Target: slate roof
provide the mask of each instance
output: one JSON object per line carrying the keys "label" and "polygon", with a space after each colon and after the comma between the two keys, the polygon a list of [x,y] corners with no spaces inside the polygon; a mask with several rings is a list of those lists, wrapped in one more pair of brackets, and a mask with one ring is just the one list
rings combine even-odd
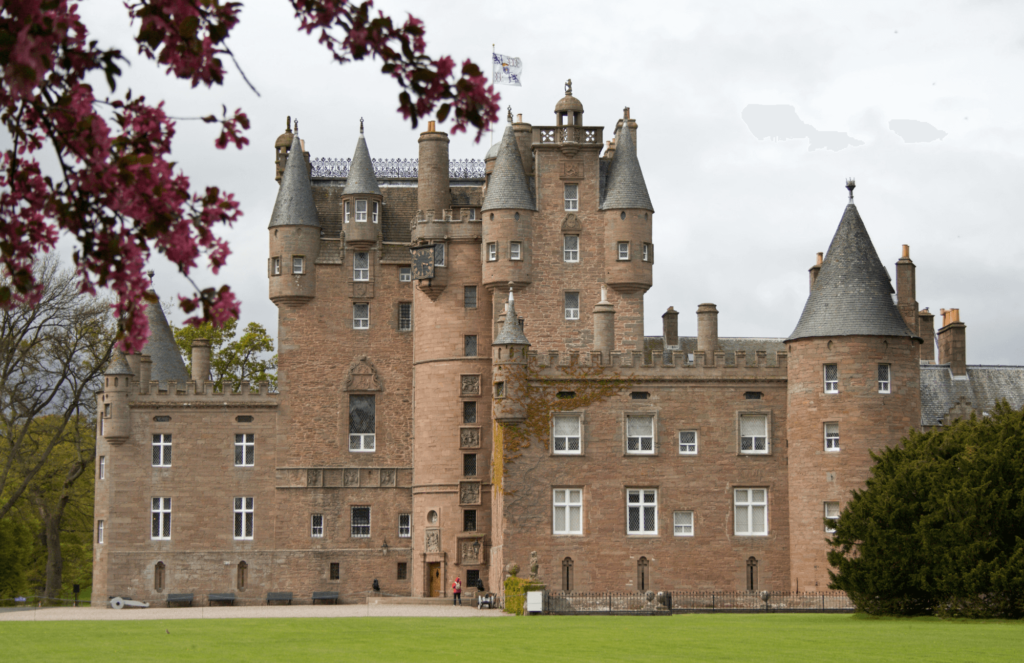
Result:
{"label": "slate roof", "polygon": [[344,193],[348,195],[357,194],[367,194],[382,195],[375,176],[372,163],[363,132],[361,127],[359,136],[347,179]]}
{"label": "slate roof", "polygon": [[511,124],[505,129],[496,161],[482,206],[482,211],[501,209],[513,209],[536,210],[523,167],[521,157]]}
{"label": "slate roof", "polygon": [[303,153],[298,135],[294,135],[270,222],[269,228],[289,225],[320,226],[311,188],[307,163]]}
{"label": "slate roof", "polygon": [[141,353],[149,355],[152,361],[151,374],[151,380],[160,382],[160,389],[167,389],[167,380],[176,380],[181,388],[191,379],[186,370],[185,365],[169,325],[159,304],[155,303],[146,306],[146,313],[149,324],[149,337]]}
{"label": "slate roof", "polygon": [[637,156],[635,144],[627,120],[618,134],[614,153],[611,160],[605,188],[605,196],[600,207],[601,210],[620,209],[643,209],[653,212],[653,208]]}
{"label": "slate roof", "polygon": [[411,224],[416,216],[418,209],[418,189],[414,187],[397,187],[385,186],[383,190],[384,198],[382,223],[383,241],[390,241],[411,242]]}
{"label": "slate roof", "polygon": [[133,372],[131,371],[125,356],[120,350],[115,349],[104,375],[133,375]]}
{"label": "slate roof", "polygon": [[508,309],[506,312],[506,317],[501,330],[492,343],[494,345],[516,344],[529,346],[530,344],[524,332],[514,308],[514,297],[511,291],[508,300]]}
{"label": "slate roof", "polygon": [[968,366],[966,379],[953,377],[947,365],[922,365],[921,370],[921,426],[934,426],[952,423],[945,420],[951,408],[962,400],[978,413],[990,412],[998,401],[1006,399],[1012,408],[1019,409],[1024,405],[1024,366]]}
{"label": "slate roof", "polygon": [[888,272],[881,262],[855,205],[851,202],[847,206],[798,323],[788,340],[812,337],[835,336],[881,336],[914,337],[903,320],[892,298],[893,290]]}

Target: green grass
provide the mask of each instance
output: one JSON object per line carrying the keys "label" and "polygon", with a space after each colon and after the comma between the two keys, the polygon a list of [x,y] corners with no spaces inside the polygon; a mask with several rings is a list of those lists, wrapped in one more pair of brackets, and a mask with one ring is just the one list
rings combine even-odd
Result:
{"label": "green grass", "polygon": [[996,621],[944,621],[930,618],[878,619],[847,615],[747,615],[680,615],[669,617],[539,617],[495,619],[450,618],[228,619],[206,620],[0,623],[0,650],[5,660],[76,661],[285,661],[298,663],[304,661],[454,661],[657,661],[818,662],[878,661],[921,662],[1024,661],[1024,622]]}

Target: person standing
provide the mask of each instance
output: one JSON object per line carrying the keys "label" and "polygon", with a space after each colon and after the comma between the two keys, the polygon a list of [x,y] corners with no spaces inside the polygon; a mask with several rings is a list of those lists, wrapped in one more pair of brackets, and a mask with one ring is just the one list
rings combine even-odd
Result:
{"label": "person standing", "polygon": [[453,595],[453,605],[462,605],[461,598],[462,586],[460,577],[456,577],[456,578],[452,585]]}

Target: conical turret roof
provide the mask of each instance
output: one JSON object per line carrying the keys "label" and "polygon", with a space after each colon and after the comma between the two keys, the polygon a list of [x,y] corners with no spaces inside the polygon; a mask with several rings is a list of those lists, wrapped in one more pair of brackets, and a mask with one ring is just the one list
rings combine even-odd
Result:
{"label": "conical turret roof", "polygon": [[180,352],[166,318],[159,303],[149,303],[145,310],[149,324],[149,337],[141,353],[150,356],[152,362],[151,375],[151,380],[160,382],[161,388],[166,388],[167,380],[176,380],[181,387],[190,379]]}
{"label": "conical turret roof", "polygon": [[297,133],[293,138],[269,226],[271,228],[282,226],[320,226],[319,220],[313,198],[307,165],[303,153],[300,140]]}
{"label": "conical turret roof", "polygon": [[104,375],[133,375],[125,356],[119,349],[114,349],[113,354],[107,368],[104,372]]}
{"label": "conical turret roof", "polygon": [[913,337],[892,299],[893,290],[889,274],[880,260],[851,196],[851,201],[846,208],[796,328],[788,340],[811,337],[834,336],[882,336]]}
{"label": "conical turret roof", "polygon": [[362,121],[360,127],[360,133],[344,190],[344,194],[348,195],[355,194],[365,194],[382,195],[375,177],[371,159],[363,133]]}
{"label": "conical turret roof", "polygon": [[629,125],[629,120],[625,119],[617,138],[608,176],[604,199],[600,207],[601,210],[620,209],[643,209],[653,212],[653,208],[637,156],[635,145]]}
{"label": "conical turret roof", "polygon": [[498,335],[494,340],[492,345],[503,345],[510,344],[525,345],[529,346],[530,344],[519,322],[519,319],[515,311],[513,294],[510,289],[508,301],[508,306],[503,325]]}
{"label": "conical turret roof", "polygon": [[511,123],[509,123],[504,132],[492,174],[491,173],[481,211],[500,209],[512,209],[535,210],[535,205],[529,189],[520,154]]}

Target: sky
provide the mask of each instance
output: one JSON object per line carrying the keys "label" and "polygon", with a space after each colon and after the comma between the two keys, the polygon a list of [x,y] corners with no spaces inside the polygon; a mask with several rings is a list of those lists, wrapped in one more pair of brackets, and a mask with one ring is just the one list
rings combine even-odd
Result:
{"label": "sky", "polygon": [[[638,124],[638,153],[654,209],[654,285],[645,298],[646,335],[661,335],[661,315],[670,305],[680,312],[680,334],[695,335],[697,304],[716,303],[721,336],[786,337],[793,331],[808,295],[808,272],[818,251],[826,251],[847,203],[846,178],[856,177],[856,203],[882,261],[893,274],[904,243],[917,266],[917,300],[938,316],[939,308],[958,308],[967,328],[967,357],[970,364],[1024,364],[1020,340],[1024,314],[1017,302],[1024,287],[1024,253],[1020,214],[1024,175],[1024,36],[1024,3],[975,0],[967,2],[677,2],[496,3],[423,0],[385,1],[375,5],[397,19],[409,12],[424,21],[429,54],[472,60],[488,70],[492,50],[523,59],[522,87],[499,86],[502,103],[535,125],[550,125],[566,78],[585,108],[584,123],[612,129],[627,105]],[[303,34],[284,0],[247,1],[229,45],[258,94],[250,89],[229,62],[226,85],[208,90],[169,78],[136,53],[129,21],[120,1],[95,0],[80,7],[87,26],[103,46],[121,48],[131,63],[120,84],[153,100],[164,99],[169,115],[185,118],[241,107],[253,121],[247,149],[215,150],[215,126],[180,120],[172,155],[196,188],[214,185],[235,193],[245,216],[224,234],[233,250],[219,276],[201,270],[194,275],[201,286],[229,283],[242,302],[242,322],[257,321],[276,334],[276,308],[267,300],[267,227],[275,199],[273,144],[289,115],[297,119],[311,157],[352,157],[361,116],[366,119],[366,140],[374,158],[415,158],[418,133],[397,111],[399,89],[375,62],[336,64],[314,38]],[[164,298],[192,289],[171,264],[158,256],[152,261],[157,292]],[[450,158],[482,158],[491,141],[461,134],[451,137]]]}

